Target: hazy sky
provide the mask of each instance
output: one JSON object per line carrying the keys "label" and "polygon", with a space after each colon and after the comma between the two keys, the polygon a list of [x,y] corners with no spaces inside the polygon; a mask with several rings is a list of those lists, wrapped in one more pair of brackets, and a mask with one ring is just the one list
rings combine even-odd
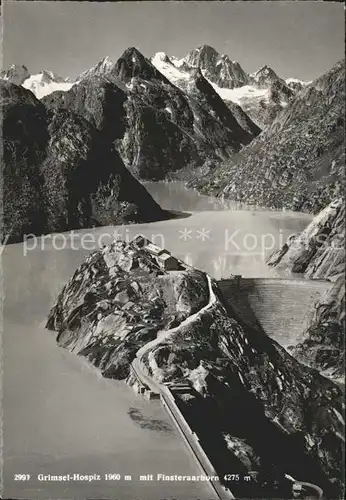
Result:
{"label": "hazy sky", "polygon": [[170,55],[183,56],[189,50],[203,44],[209,44],[219,51],[229,55],[232,60],[238,60],[245,70],[252,72],[267,63],[284,78],[295,77],[310,80],[327,70],[344,55],[344,7],[342,3],[318,2],[138,2],[108,3],[73,2],[9,2],[4,5],[3,67],[13,64],[25,64],[31,73],[36,73],[44,69],[49,69],[65,77],[75,77],[107,55],[115,61],[128,46],[135,46],[147,57],[158,51],[164,51]]}

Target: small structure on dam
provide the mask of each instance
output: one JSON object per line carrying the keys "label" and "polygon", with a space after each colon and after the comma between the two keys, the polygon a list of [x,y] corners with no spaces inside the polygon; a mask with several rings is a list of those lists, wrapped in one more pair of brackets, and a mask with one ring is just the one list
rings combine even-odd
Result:
{"label": "small structure on dam", "polygon": [[297,342],[307,326],[314,311],[314,304],[332,287],[332,282],[325,280],[266,278],[244,278],[236,276],[218,281],[219,288],[227,305],[233,309],[241,318],[244,322],[253,326],[261,326],[267,335],[286,347]]}

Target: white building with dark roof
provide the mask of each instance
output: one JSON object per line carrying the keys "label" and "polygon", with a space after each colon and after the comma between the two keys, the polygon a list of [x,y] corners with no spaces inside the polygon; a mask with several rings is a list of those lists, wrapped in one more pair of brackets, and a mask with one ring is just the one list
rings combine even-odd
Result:
{"label": "white building with dark roof", "polygon": [[151,256],[155,258],[155,260],[161,269],[165,271],[170,271],[177,270],[181,269],[181,265],[178,259],[172,256],[169,251],[154,244],[144,236],[138,235],[132,240],[131,244],[137,248],[144,250],[151,254]]}
{"label": "white building with dark roof", "polygon": [[179,261],[169,253],[165,251],[164,252],[157,256],[157,262],[163,270],[168,271],[178,270],[180,267]]}

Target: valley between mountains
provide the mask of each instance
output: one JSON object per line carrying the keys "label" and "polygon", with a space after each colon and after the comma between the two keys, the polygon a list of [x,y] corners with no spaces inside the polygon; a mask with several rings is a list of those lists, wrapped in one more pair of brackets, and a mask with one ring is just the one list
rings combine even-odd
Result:
{"label": "valley between mountains", "polygon": [[[111,241],[93,251],[81,252],[74,261],[73,272],[59,274],[63,286],[58,293],[56,283],[38,287],[40,322],[45,320],[45,335],[55,332],[57,345],[86,358],[107,379],[125,380],[135,386],[132,368],[134,360],[155,384],[190,387],[187,393],[176,393],[176,403],[221,478],[231,470],[244,475],[254,473],[250,484],[221,482],[238,498],[292,498],[291,477],[319,486],[330,500],[343,497],[342,457],[344,448],[344,380],[345,289],[344,280],[345,253],[344,162],[345,69],[343,60],[312,82],[282,78],[268,65],[249,75],[238,62],[204,44],[181,58],[159,52],[149,58],[130,46],[115,63],[107,57],[70,82],[47,70],[32,76],[25,66],[12,66],[0,73],[1,109],[3,126],[2,199],[2,239],[8,259],[24,247],[29,233],[33,237],[73,230],[100,232],[107,228],[127,227],[139,233],[164,227],[167,233],[204,216],[200,212],[192,213],[158,201],[149,185],[178,185],[184,181],[187,193],[199,193],[217,203],[246,207],[248,217],[280,218],[282,214],[310,217],[287,241],[272,248],[262,264],[272,278],[300,283],[321,282],[325,287],[306,312],[304,329],[293,335],[287,322],[287,333],[292,345],[283,347],[276,336],[268,333],[257,318],[246,317],[236,257],[232,256],[231,271],[215,277],[202,257],[200,269],[169,248],[155,248],[147,237],[133,241]],[[236,226],[238,208],[206,211],[205,223]],[[46,291],[55,296],[53,304],[45,297]],[[25,277],[33,273],[22,264]],[[12,287],[20,286],[13,275]],[[258,269],[253,278],[264,277]],[[227,294],[225,279],[231,283]],[[298,301],[293,291],[290,301]],[[262,294],[264,287],[252,293]]]}

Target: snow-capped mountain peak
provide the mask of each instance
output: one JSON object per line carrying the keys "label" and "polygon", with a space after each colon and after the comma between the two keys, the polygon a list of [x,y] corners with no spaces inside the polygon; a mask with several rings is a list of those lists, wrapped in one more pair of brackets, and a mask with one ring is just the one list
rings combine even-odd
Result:
{"label": "snow-capped mountain peak", "polygon": [[258,70],[254,73],[250,75],[255,84],[261,88],[266,87],[281,79],[279,77],[272,68],[267,65],[264,65]]}
{"label": "snow-capped mountain peak", "polygon": [[111,57],[107,56],[101,60],[98,64],[97,66],[100,71],[102,71],[106,72],[110,70],[111,70],[114,65],[114,62],[109,58]]}
{"label": "snow-capped mountain peak", "polygon": [[186,70],[183,59],[180,60],[176,58],[169,56],[163,52],[158,52],[153,55],[150,59],[151,62],[160,73],[162,73],[170,82],[179,87],[184,91],[187,83],[191,77],[191,72]]}
{"label": "snow-capped mountain peak", "polygon": [[150,59],[153,64],[166,63],[172,64],[171,60],[165,52],[156,52]]}
{"label": "snow-capped mountain peak", "polygon": [[39,73],[31,75],[30,74],[26,66],[13,65],[0,73],[0,79],[6,80],[17,85],[20,85],[34,93],[39,99],[57,90],[61,90],[65,91],[70,89],[72,87],[73,83],[68,80],[61,77],[48,70],[44,70]]}
{"label": "snow-capped mountain peak", "polygon": [[73,83],[61,77],[56,75],[50,71],[45,70],[37,74],[31,75],[22,83],[23,87],[33,92],[36,96],[39,99],[55,91],[59,90],[66,91],[70,89],[73,85]]}
{"label": "snow-capped mountain peak", "polygon": [[308,85],[313,82],[311,81],[305,81],[300,79],[294,78],[289,78],[285,80],[287,84],[294,83],[300,83],[305,86],[306,85]]}
{"label": "snow-capped mountain peak", "polygon": [[36,76],[40,76],[42,83],[71,83],[71,81],[67,78],[63,78],[58,75],[57,75],[51,71],[47,70],[44,70],[41,72]]}
{"label": "snow-capped mountain peak", "polygon": [[[128,85],[132,78],[136,78],[148,80],[155,80],[164,81],[165,83],[169,83],[162,72],[158,71],[157,68],[150,59],[146,58],[136,47],[130,47],[125,51],[117,61],[112,72],[112,76],[116,77],[122,82]],[[163,64],[171,65],[172,64],[163,62]],[[160,60],[160,56],[156,58]]]}
{"label": "snow-capped mountain peak", "polygon": [[249,83],[249,77],[237,61],[232,61],[227,54],[220,54],[212,47],[208,45],[203,45],[199,47],[188,52],[188,53],[183,59],[179,60],[171,59],[174,65],[186,71],[192,68],[200,67],[204,76],[208,79],[222,88],[233,88],[242,86]]}
{"label": "snow-capped mountain peak", "polygon": [[193,67],[197,67],[201,66],[202,69],[206,69],[210,65],[214,65],[219,54],[217,52],[214,48],[208,45],[203,45],[199,47],[194,49],[193,49],[187,53],[184,59],[188,65]]}
{"label": "snow-capped mountain peak", "polygon": [[107,56],[104,58],[91,68],[87,70],[82,73],[77,77],[76,82],[79,82],[84,79],[93,76],[102,76],[110,72],[114,66],[114,62]]}
{"label": "snow-capped mountain peak", "polygon": [[281,109],[286,106],[291,99],[302,87],[302,83],[296,79],[282,80],[270,66],[264,65],[254,73],[250,74],[244,71],[239,62],[231,59],[227,54],[220,54],[213,48],[205,44],[188,52],[184,58],[177,58],[160,52],[155,54],[151,59],[152,64],[169,80],[184,91],[189,92],[190,82],[194,75],[196,68],[200,69],[202,74],[224,101],[236,103],[241,106],[262,129],[266,124],[271,122],[274,115]]}
{"label": "snow-capped mountain peak", "polygon": [[289,87],[293,90],[298,92],[311,83],[313,82],[311,81],[305,81],[295,78],[289,78],[285,80],[285,81],[288,87]]}
{"label": "snow-capped mountain peak", "polygon": [[189,93],[190,84],[198,75],[197,69],[224,101],[238,104],[247,112],[254,122],[262,128],[272,121],[273,117],[282,108],[286,106],[293,96],[309,83],[295,78],[281,79],[270,66],[265,65],[252,74],[247,73],[236,60],[232,60],[227,54],[220,53],[212,47],[205,44],[189,51],[185,57],[175,57],[162,52],[157,52],[149,59],[134,47],[129,47],[115,63],[109,57],[105,57],[92,67],[81,74],[73,83],[46,70],[34,75],[30,75],[26,67],[14,65],[0,73],[0,78],[5,79],[29,89],[39,98],[43,97],[57,90],[66,91],[86,78],[95,76],[108,78],[121,88],[136,91],[136,80],[155,80],[167,83],[170,82],[185,92]]}

